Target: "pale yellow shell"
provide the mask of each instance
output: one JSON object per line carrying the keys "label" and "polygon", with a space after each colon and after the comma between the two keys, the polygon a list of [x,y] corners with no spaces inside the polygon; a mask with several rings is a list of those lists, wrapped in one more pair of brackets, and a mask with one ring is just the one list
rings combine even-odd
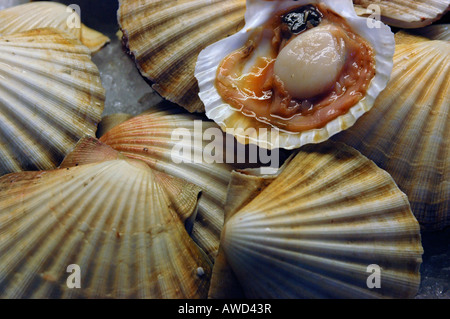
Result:
{"label": "pale yellow shell", "polygon": [[81,137],[88,135],[94,136],[104,108],[105,94],[97,67],[91,60],[90,51],[73,36],[56,29],[37,29],[30,31],[0,37],[0,176],[7,173],[25,170],[42,170],[56,168]]}
{"label": "pale yellow shell", "polygon": [[109,38],[101,33],[87,27],[81,23],[81,19],[77,12],[70,7],[56,2],[46,1],[40,1],[20,5],[8,8],[0,11],[0,35],[4,35],[22,32],[40,28],[55,28],[71,34],[76,37],[94,53],[98,51],[108,43],[111,42]]}
{"label": "pale yellow shell", "polygon": [[[407,197],[398,188],[390,176],[355,150],[342,144],[328,143],[303,147],[276,179],[229,217],[227,216],[221,242],[226,262],[214,265],[229,265],[245,296],[251,298],[378,298],[395,297],[399,298],[414,297],[419,287],[422,249],[419,225],[411,212]],[[368,267],[375,264],[381,268],[381,289],[370,289],[367,283],[371,272]],[[229,280],[233,279],[226,267],[220,270],[214,269],[214,275],[226,275]],[[226,283],[232,293],[239,293],[236,284]],[[226,292],[219,297],[235,298],[236,294],[226,296]],[[220,282],[220,278],[213,278],[213,282]]]}
{"label": "pale yellow shell", "polygon": [[378,98],[372,111],[361,119],[353,128],[337,136],[336,140],[347,143],[375,162],[379,166],[389,172],[399,186],[408,196],[413,212],[424,229],[433,230],[442,229],[450,224],[450,165],[449,133],[450,129],[450,43],[446,41],[431,41],[424,38],[404,34],[399,38],[394,59],[394,70],[387,88]]}

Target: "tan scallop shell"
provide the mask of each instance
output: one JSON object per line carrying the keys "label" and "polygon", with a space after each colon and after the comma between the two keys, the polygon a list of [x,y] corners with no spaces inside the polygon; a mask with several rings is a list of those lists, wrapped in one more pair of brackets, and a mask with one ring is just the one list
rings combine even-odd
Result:
{"label": "tan scallop shell", "polygon": [[432,40],[437,40],[450,41],[450,24],[436,24],[427,27],[414,30],[414,32],[418,34],[426,37]]}
{"label": "tan scallop shell", "polygon": [[372,111],[348,131],[336,136],[336,140],[346,143],[354,147],[392,175],[401,190],[407,194],[412,210],[422,227],[429,230],[441,229],[450,225],[450,158],[449,139],[450,125],[450,43],[446,41],[431,41],[421,37],[410,36],[407,42],[403,33],[403,38],[397,46],[394,58],[394,68],[391,80],[386,89],[378,98]]}
{"label": "tan scallop shell", "polygon": [[168,0],[119,0],[118,21],[124,36],[123,38],[142,75],[152,82],[152,87],[163,97],[182,106],[191,112],[204,112],[204,107],[198,97],[198,88],[194,73],[195,64],[199,52],[208,45],[236,32],[243,26],[245,9],[245,0],[186,0],[182,1]]}
{"label": "tan scallop shell", "polygon": [[[128,159],[118,159],[42,172],[25,172],[10,174],[0,179],[0,230],[2,237],[0,267],[2,271],[0,277],[0,297],[6,298],[206,298],[211,268],[208,259],[191,240],[167,195],[150,168],[144,163]],[[68,289],[69,274],[67,269],[69,265],[79,265],[81,289]]]}
{"label": "tan scallop shell", "polygon": [[[201,191],[199,187],[195,185],[178,178],[171,176],[159,171],[153,171],[155,178],[160,185],[163,186],[170,201],[172,206],[179,215],[182,222],[184,222],[187,228],[191,229],[197,214],[198,202]],[[101,143],[98,139],[91,137],[84,137],[78,142],[73,151],[69,153],[61,164],[59,168],[66,168],[75,167],[80,165],[89,164],[112,160],[126,159],[127,157],[105,144]]]}
{"label": "tan scallop shell", "polygon": [[[213,259],[218,251],[220,234],[223,226],[223,206],[225,202],[228,184],[233,167],[225,163],[208,163],[197,157],[196,152],[202,151],[209,141],[204,141],[202,135],[207,129],[212,128],[218,129],[217,125],[210,121],[203,121],[202,117],[184,112],[182,109],[166,103],[163,107],[156,107],[142,115],[133,118],[115,127],[101,137],[100,141],[110,146],[127,157],[144,161],[152,168],[172,176],[183,179],[202,188],[202,196],[199,202],[199,209],[196,221],[193,227],[192,236],[198,245]],[[172,157],[172,151],[176,145],[183,145],[187,141],[175,139],[171,136],[177,128],[189,133],[192,138],[191,142],[187,142],[186,147],[190,152],[181,154],[178,159],[179,163],[175,163]],[[216,150],[222,154],[222,150]],[[196,136],[199,132],[201,136]]]}
{"label": "tan scallop shell", "polygon": [[23,170],[42,170],[55,168],[80,138],[86,135],[94,136],[104,108],[105,94],[97,67],[91,60],[90,51],[73,36],[54,29],[38,29],[21,33],[0,37],[0,175]]}
{"label": "tan scallop shell", "polygon": [[[256,196],[248,201],[243,200],[244,205],[226,216],[226,223],[222,234],[221,245],[227,262],[238,283],[227,285],[232,293],[239,294],[239,285],[247,298],[360,298],[413,297],[417,292],[420,281],[420,269],[422,250],[419,226],[411,211],[407,198],[398,188],[390,176],[355,150],[343,144],[328,142],[322,144],[303,147],[276,179]],[[367,268],[375,264],[381,268],[381,289],[369,289],[368,284],[372,271]],[[214,270],[214,275],[226,274],[223,268],[221,272]],[[212,287],[216,281],[221,278],[213,278]],[[222,297],[235,298],[235,294]]]}
{"label": "tan scallop shell", "polygon": [[366,9],[370,6],[377,6],[381,9],[382,20],[389,25],[402,28],[420,28],[428,25],[440,19],[450,8],[450,0],[435,0],[431,1],[427,0],[353,0],[357,13],[363,16],[367,16],[373,12]]}
{"label": "tan scallop shell", "polygon": [[69,7],[59,3],[47,1],[40,1],[20,5],[5,9],[0,11],[0,35],[5,35],[27,31],[39,28],[45,28],[49,27],[58,29],[71,34],[75,36],[94,53],[98,51],[110,41],[108,37],[96,31],[85,26],[80,20],[80,16]]}

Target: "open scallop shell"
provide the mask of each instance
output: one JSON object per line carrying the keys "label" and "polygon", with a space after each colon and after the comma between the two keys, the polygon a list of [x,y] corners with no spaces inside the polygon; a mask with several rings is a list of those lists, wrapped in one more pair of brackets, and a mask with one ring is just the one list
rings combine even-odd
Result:
{"label": "open scallop shell", "polygon": [[91,60],[90,51],[73,36],[54,29],[38,29],[22,33],[0,37],[0,175],[23,170],[42,170],[55,168],[80,138],[86,135],[94,136],[104,108],[105,94],[97,67]]}
{"label": "open scallop shell", "polygon": [[[238,141],[244,144],[252,143],[270,149],[277,147],[288,149],[294,149],[306,144],[323,142],[335,134],[352,126],[358,118],[371,109],[377,96],[385,87],[389,79],[392,67],[392,58],[395,44],[393,35],[388,26],[382,25],[376,29],[370,29],[367,25],[367,20],[357,16],[352,5],[351,1],[312,1],[308,0],[296,1],[291,0],[271,2],[267,1],[247,0],[246,25],[242,30],[232,36],[215,43],[209,46],[199,54],[195,72],[200,88],[199,96],[205,105],[206,115],[217,123],[225,131],[232,133]],[[221,61],[230,53],[244,46],[248,39],[251,30],[267,21],[273,12],[292,6],[319,2],[324,3],[339,15],[344,17],[353,30],[368,41],[374,49],[376,64],[376,74],[369,86],[365,97],[345,114],[329,122],[322,128],[310,130],[298,133],[288,132],[257,120],[253,117],[246,116],[223,101],[215,86],[217,69]]]}
{"label": "open scallop shell", "polygon": [[168,0],[119,0],[118,20],[123,34],[123,39],[143,76],[152,82],[152,87],[163,97],[184,107],[191,112],[204,112],[204,106],[197,96],[198,92],[197,82],[194,76],[195,63],[199,52],[208,45],[237,32],[243,25],[245,6],[245,0],[186,0],[182,1]]}
{"label": "open scallop shell", "polygon": [[49,27],[58,29],[71,34],[75,36],[94,53],[98,51],[110,41],[108,37],[94,30],[87,27],[81,23],[79,14],[70,7],[59,3],[47,1],[39,1],[16,6],[6,9],[0,11],[0,35],[4,35],[22,32],[40,28],[45,28]]}
{"label": "open scallop shell", "polygon": [[396,48],[393,74],[387,88],[379,97],[371,113],[361,119],[353,128],[336,136],[336,140],[351,145],[391,174],[401,190],[407,194],[414,214],[424,229],[433,230],[441,229],[450,225],[450,158],[449,139],[450,125],[450,43],[446,41],[431,41],[421,37],[410,36],[408,41],[402,39]]}
{"label": "open scallop shell", "polygon": [[367,10],[371,5],[379,8],[382,16],[382,20],[386,23],[393,26],[403,28],[420,28],[428,25],[438,20],[449,10],[450,4],[450,0],[435,0],[431,1],[427,0],[353,0],[358,13],[363,16],[368,16],[372,14],[373,10]]}
{"label": "open scallop shell", "polygon": [[[167,195],[150,168],[144,163],[128,159],[119,159],[41,172],[25,172],[9,174],[0,179],[0,231],[2,238],[0,268],[0,296],[4,298],[206,298],[211,270],[209,260],[191,240]],[[69,265],[78,265],[80,270],[80,289],[70,289],[67,284],[70,274],[66,270]]]}
{"label": "open scallop shell", "polygon": [[[202,191],[197,218],[192,231],[192,236],[199,246],[213,259],[218,251],[220,234],[223,226],[223,206],[225,202],[228,184],[233,167],[225,163],[207,163],[202,158],[198,158],[197,151],[202,157],[202,150],[211,142],[203,140],[203,134],[207,129],[214,128],[220,130],[214,122],[208,121],[202,121],[202,117],[184,112],[178,107],[165,104],[163,107],[156,107],[142,115],[133,118],[115,127],[101,137],[100,141],[120,152],[127,157],[144,161],[152,168],[172,176],[183,179],[200,187]],[[176,145],[180,146],[180,142],[189,152],[180,154],[181,158],[177,158],[177,163],[173,160],[172,151]],[[182,140],[172,136],[177,129],[187,133],[192,138],[190,141]],[[215,149],[219,152],[223,150]]]}
{"label": "open scallop shell", "polygon": [[[411,211],[407,198],[398,188],[390,176],[372,162],[350,147],[330,142],[303,147],[277,178],[246,204],[226,217],[226,222],[222,235],[221,244],[225,257],[247,298],[344,298],[413,297],[417,292],[420,281],[419,269],[423,252],[419,226]],[[367,282],[372,272],[367,270],[369,265],[378,265],[381,270],[381,288],[369,289]],[[231,291],[239,292],[235,285]],[[213,274],[225,274],[220,271]]]}

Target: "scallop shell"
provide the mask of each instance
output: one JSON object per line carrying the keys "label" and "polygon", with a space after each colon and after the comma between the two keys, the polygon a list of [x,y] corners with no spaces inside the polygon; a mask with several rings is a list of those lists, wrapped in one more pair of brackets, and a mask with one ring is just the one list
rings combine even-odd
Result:
{"label": "scallop shell", "polygon": [[245,0],[187,0],[183,1],[167,0],[119,0],[120,7],[118,11],[118,21],[124,35],[123,40],[136,62],[141,74],[151,82],[153,89],[166,99],[176,103],[191,112],[204,112],[204,107],[198,97],[198,88],[194,73],[195,64],[198,54],[202,49],[218,40],[235,33],[243,26],[245,9]]}
{"label": "scallop shell", "polygon": [[[225,207],[225,223],[236,212],[254,199],[263,190],[275,180],[290,160],[288,159],[278,173],[270,176],[259,174],[259,170],[254,170],[250,169],[233,171],[229,185]],[[228,263],[223,251],[223,247],[220,247],[213,268],[213,273],[208,295],[209,299],[226,299],[228,298],[241,299],[245,297],[244,293]]]}
{"label": "scallop shell", "polygon": [[[407,198],[398,188],[390,176],[355,150],[343,144],[327,142],[320,145],[310,145],[303,148],[276,179],[247,204],[226,219],[226,223],[222,234],[221,245],[227,260],[247,298],[344,298],[413,297],[417,292],[420,281],[419,269],[423,252],[419,226],[411,211]],[[372,273],[367,267],[372,265],[378,265],[381,270],[381,288],[370,289],[367,284]]]}
{"label": "scallop shell", "polygon": [[[312,1],[308,0],[296,1],[292,0],[271,2],[250,0],[247,2],[246,25],[243,29],[234,35],[209,46],[199,54],[195,72],[200,88],[199,96],[204,103],[207,117],[214,120],[223,130],[232,133],[240,143],[246,144],[251,143],[270,149],[278,147],[286,149],[294,149],[306,144],[323,142],[335,134],[352,126],[358,118],[371,109],[377,96],[385,87],[389,79],[392,68],[392,58],[395,44],[393,34],[385,24],[376,29],[370,29],[367,25],[367,20],[357,16],[350,1]],[[355,105],[346,113],[329,122],[322,128],[297,133],[285,131],[257,120],[253,117],[246,116],[223,101],[215,86],[217,68],[222,60],[230,53],[244,46],[248,39],[251,30],[262,24],[276,11],[298,5],[321,2],[325,4],[345,19],[354,30],[371,44],[375,53],[377,73],[368,88],[365,98]]]}
{"label": "scallop shell", "polygon": [[55,168],[80,138],[86,135],[95,136],[96,127],[104,108],[105,94],[97,67],[91,60],[90,51],[75,38],[55,29],[38,29],[32,31],[0,37],[0,175],[23,170],[42,170]]}
{"label": "scallop shell", "polygon": [[[166,193],[170,200],[172,206],[179,215],[181,221],[185,223],[187,228],[191,228],[196,217],[198,205],[198,200],[200,196],[201,190],[198,186],[168,175],[162,172],[157,171],[153,171],[155,178],[160,185],[164,187]],[[101,143],[98,139],[91,137],[84,137],[78,142],[73,151],[69,153],[61,164],[59,168],[66,168],[112,160],[126,159],[127,157],[105,144]]]}
{"label": "scallop shell", "polygon": [[55,28],[71,34],[76,37],[94,53],[98,51],[108,43],[110,42],[110,39],[101,33],[87,27],[80,22],[80,16],[69,7],[63,4],[47,1],[40,1],[20,5],[5,9],[0,11],[0,35],[5,35],[28,31],[39,28]]}
{"label": "scallop shell", "polygon": [[373,11],[366,9],[371,5],[377,6],[381,9],[382,21],[392,26],[403,28],[420,28],[428,25],[438,20],[449,10],[450,4],[450,0],[435,0],[431,1],[427,0],[353,0],[358,13],[363,16],[371,15]]}
{"label": "scallop shell", "polygon": [[[150,168],[144,163],[128,159],[114,160],[43,172],[25,172],[10,174],[0,179],[0,231],[2,238],[0,268],[0,297],[5,298],[206,298],[211,270],[209,261],[192,241],[171,204],[167,195]],[[79,265],[81,288],[68,288],[70,277],[69,265]]]}
{"label": "scallop shell", "polygon": [[409,36],[410,40],[397,45],[394,60],[394,68],[391,80],[387,88],[377,100],[374,109],[351,129],[337,136],[336,140],[351,145],[391,174],[401,190],[407,194],[414,214],[423,228],[429,230],[441,229],[450,225],[450,151],[449,147],[450,117],[450,43],[445,41],[432,41],[419,37]]}
{"label": "scallop shell", "polygon": [[[202,140],[202,136],[195,136],[199,133],[203,134],[208,129],[213,128],[218,129],[214,122],[208,121],[202,121],[202,117],[183,112],[181,108],[164,104],[164,106],[156,107],[144,114],[133,118],[115,127],[100,138],[100,141],[118,151],[127,157],[144,161],[152,168],[172,176],[183,179],[202,188],[202,196],[199,202],[199,209],[197,219],[192,231],[192,236],[196,242],[213,260],[218,250],[220,234],[223,226],[223,206],[225,202],[228,184],[233,167],[225,163],[213,163],[209,164],[196,156],[197,151],[202,151],[210,142]],[[172,151],[175,146],[186,142],[172,137],[173,132],[177,129],[181,129],[189,133],[193,140],[185,146],[191,152],[184,154],[177,160],[181,163],[175,163],[172,157]]]}

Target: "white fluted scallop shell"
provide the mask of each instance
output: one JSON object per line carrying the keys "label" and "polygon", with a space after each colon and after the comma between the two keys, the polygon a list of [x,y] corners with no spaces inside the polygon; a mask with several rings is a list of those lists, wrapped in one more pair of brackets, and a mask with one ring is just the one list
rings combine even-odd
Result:
{"label": "white fluted scallop shell", "polygon": [[[407,197],[398,188],[390,176],[355,150],[342,144],[328,142],[320,145],[310,145],[303,148],[276,179],[247,204],[227,218],[221,241],[221,248],[246,297],[253,298],[344,298],[413,297],[417,292],[420,281],[419,269],[421,262],[422,249],[419,225],[411,212]],[[381,268],[381,289],[371,289],[366,285],[372,272],[367,270],[369,266],[376,264]]]}
{"label": "white fluted scallop shell", "polygon": [[184,107],[191,112],[204,112],[204,107],[198,96],[198,88],[194,73],[195,64],[199,52],[208,45],[218,40],[235,33],[243,26],[245,7],[245,0],[187,0],[183,1],[167,0],[119,0],[118,21],[124,36],[123,40],[135,60],[142,75],[152,82],[153,89],[166,99]]}
{"label": "white fluted scallop shell", "polygon": [[40,1],[20,5],[5,9],[0,11],[0,35],[5,35],[28,31],[39,28],[55,28],[71,34],[76,37],[94,53],[98,51],[111,40],[101,33],[89,28],[81,23],[81,19],[77,12],[74,12],[71,7],[56,2],[46,1]]}
{"label": "white fluted scallop shell", "polygon": [[450,116],[450,43],[446,41],[433,41],[406,35],[407,39],[403,39],[396,49],[393,74],[387,88],[379,97],[371,113],[363,117],[353,128],[336,136],[336,140],[351,145],[391,174],[401,190],[406,193],[411,204],[412,210],[423,228],[430,230],[441,229],[450,225],[450,152],[449,148]]}
{"label": "white fluted scallop shell", "polygon": [[[2,236],[0,248],[0,269],[0,296],[5,298],[206,298],[211,270],[208,259],[191,240],[167,195],[150,168],[144,163],[127,159],[120,159],[41,172],[25,172],[10,174],[0,179],[0,232]],[[81,288],[68,288],[67,284],[70,274],[67,270],[68,265],[79,265]]]}
{"label": "white fluted scallop shell", "polygon": [[94,136],[104,108],[105,94],[97,67],[91,60],[90,51],[73,36],[54,29],[38,29],[22,33],[0,37],[0,175],[23,170],[42,170],[55,168],[80,138],[86,135]]}
{"label": "white fluted scallop shell", "polygon": [[440,19],[450,8],[450,0],[377,0],[353,0],[353,2],[358,9],[357,12],[364,16],[370,15],[374,12],[371,10],[366,10],[372,6],[378,7],[382,16],[382,20],[386,23],[393,26],[403,28],[420,28],[428,25]]}
{"label": "white fluted scallop shell", "polygon": [[[376,98],[385,87],[388,81],[392,68],[392,58],[395,44],[393,35],[389,27],[383,24],[378,28],[369,28],[367,20],[356,15],[351,1],[311,1],[307,0],[297,1],[291,0],[270,2],[254,0],[247,0],[246,23],[245,27],[234,35],[210,45],[199,54],[195,71],[195,75],[198,81],[200,90],[199,96],[205,105],[206,116],[213,120],[225,131],[232,133],[238,141],[244,144],[252,143],[270,149],[277,147],[288,149],[294,149],[306,144],[322,142],[341,131],[349,128],[364,114],[371,109]],[[365,96],[346,113],[330,121],[322,128],[312,129],[301,132],[289,132],[264,122],[233,108],[223,100],[216,88],[215,81],[218,67],[221,61],[232,52],[244,46],[249,38],[250,31],[265,23],[276,12],[297,5],[306,5],[311,3],[323,3],[345,19],[355,33],[361,36],[370,43],[374,50],[376,63],[376,75],[371,81]]]}

